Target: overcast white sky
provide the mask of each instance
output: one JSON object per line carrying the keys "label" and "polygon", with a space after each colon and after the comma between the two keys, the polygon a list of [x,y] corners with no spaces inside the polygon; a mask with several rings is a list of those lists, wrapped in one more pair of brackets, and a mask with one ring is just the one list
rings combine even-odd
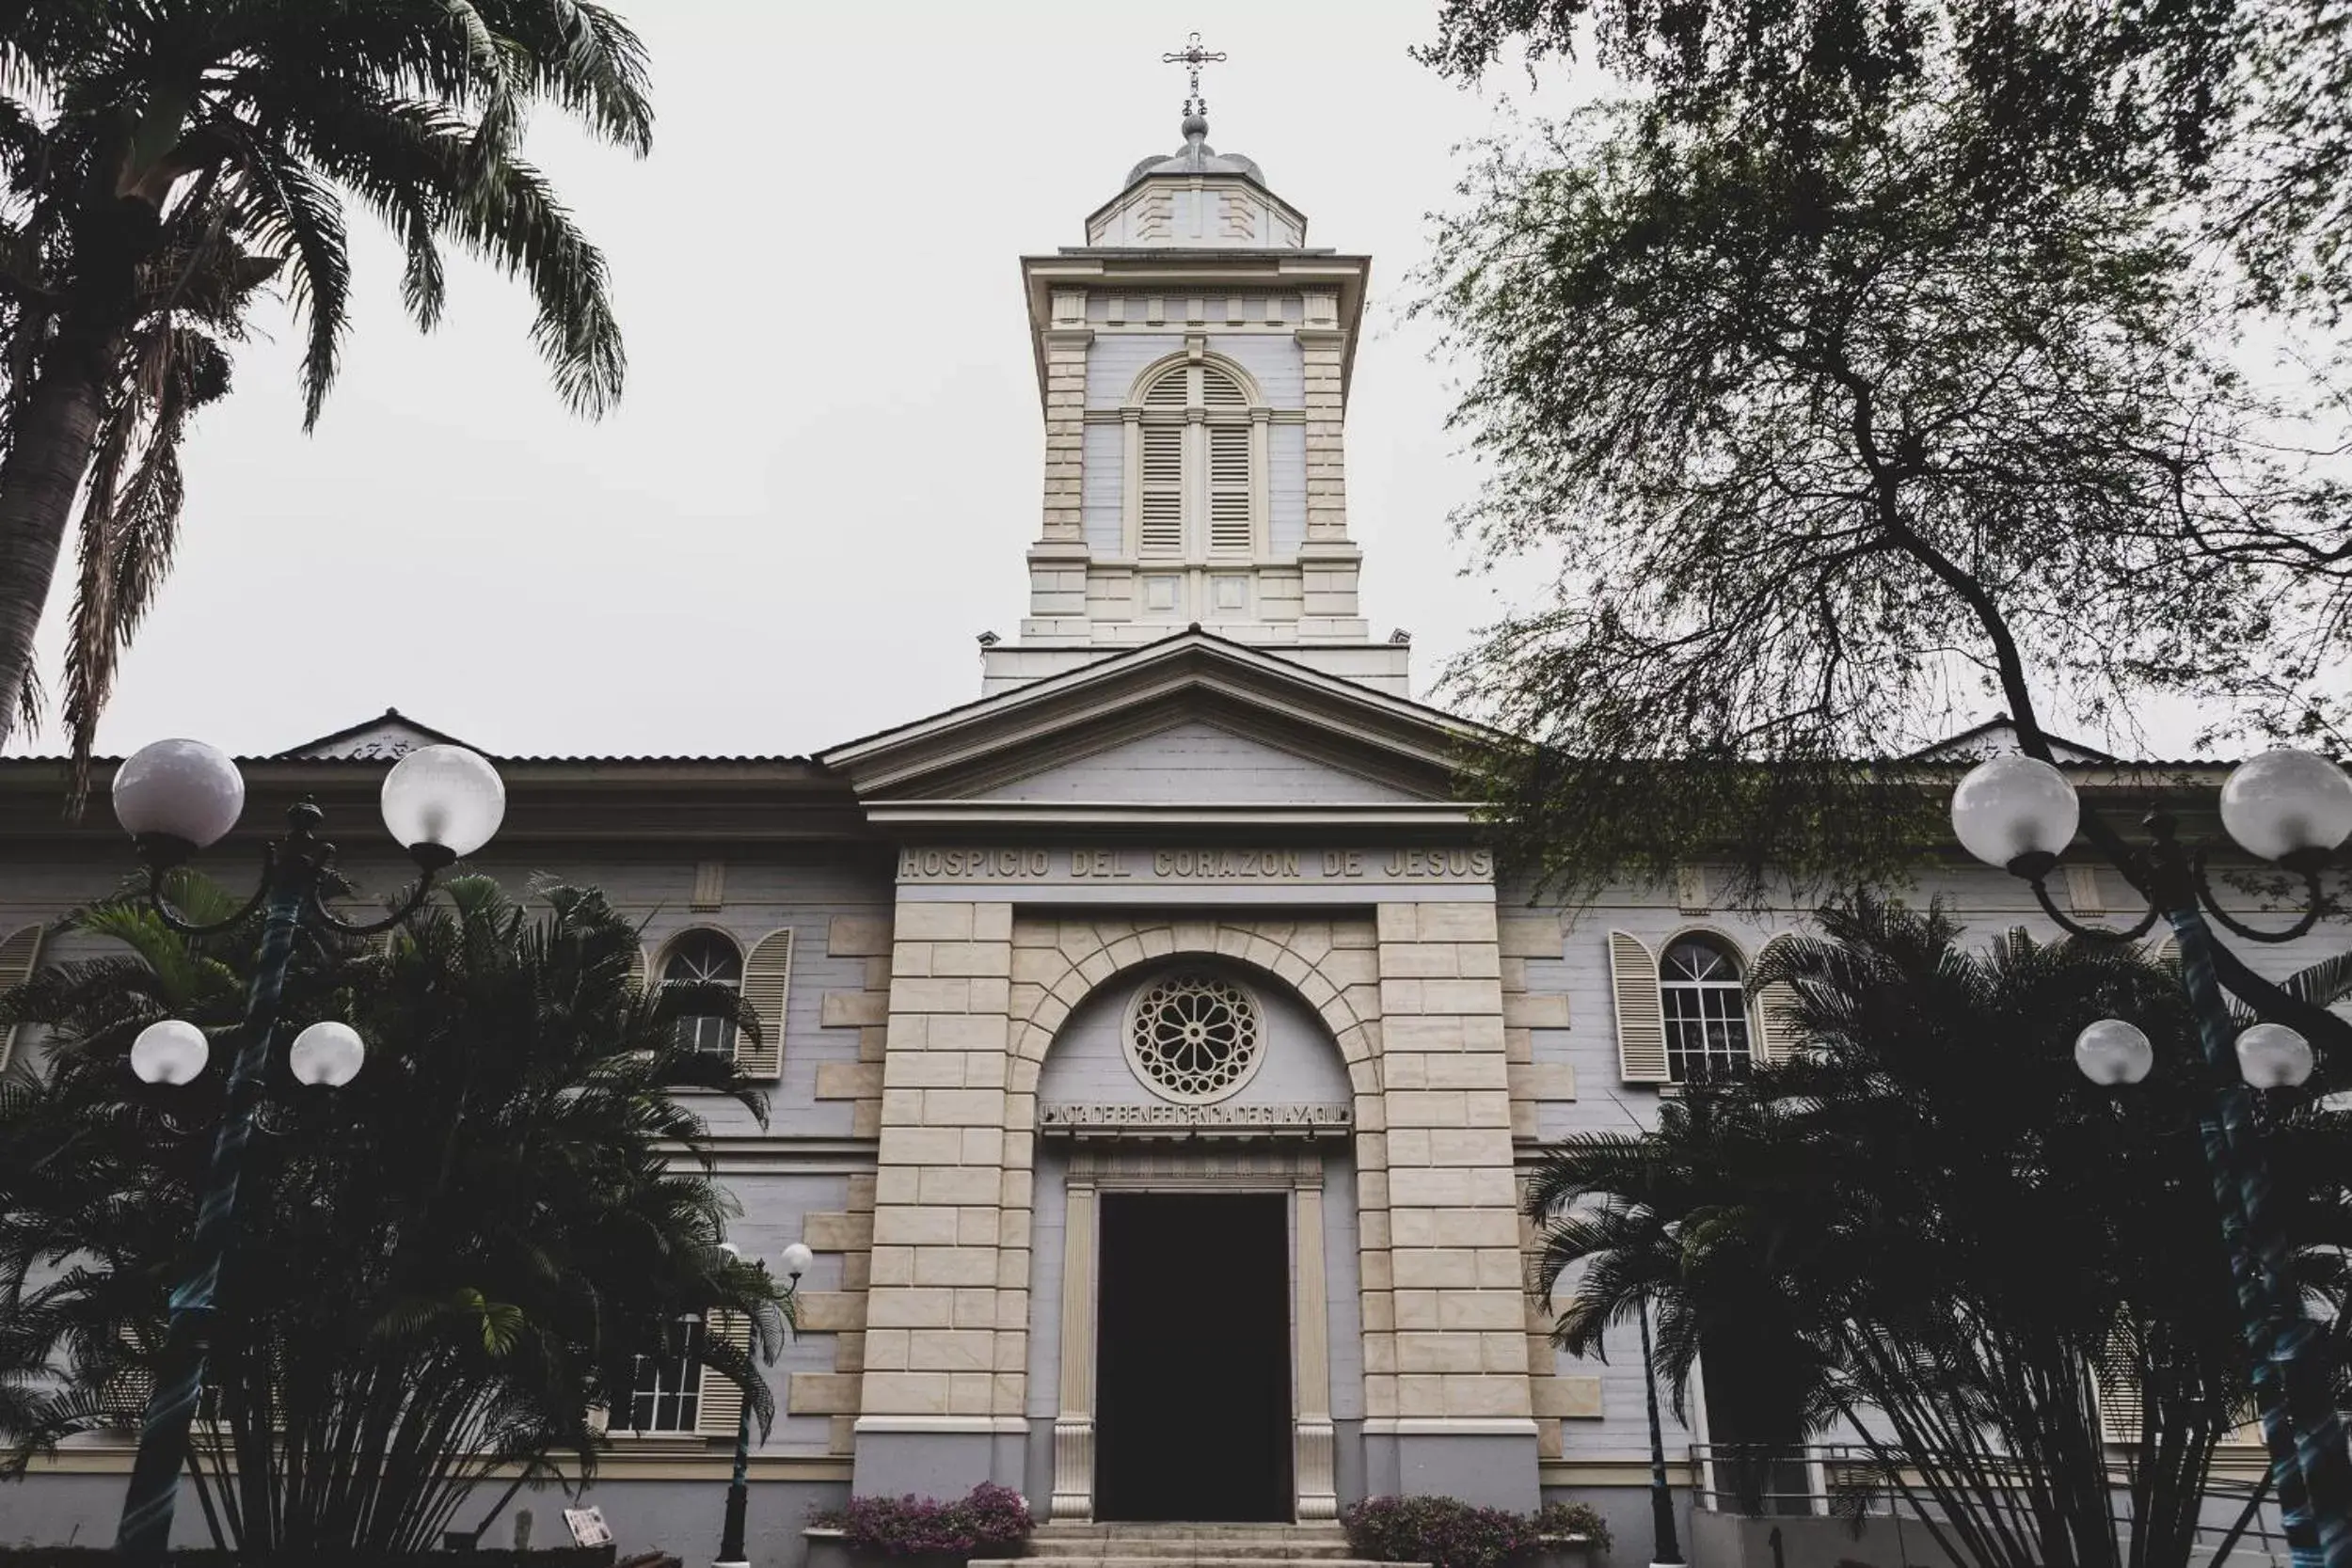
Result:
{"label": "overcast white sky", "polygon": [[[394,254],[358,213],[359,307],[342,377],[317,434],[302,436],[293,369],[299,342],[280,319],[241,356],[235,396],[204,418],[188,454],[190,498],[180,563],[126,665],[99,742],[115,755],[168,733],[266,753],[393,706],[500,754],[799,753],[977,695],[977,633],[1014,633],[1026,598],[1022,552],[1039,531],[1041,423],[1015,259],[1083,241],[1082,222],[1143,154],[1176,150],[1184,73],[1159,60],[1193,29],[1232,56],[1205,79],[1214,144],[1259,159],[1275,189],[1310,216],[1310,243],[1372,254],[1374,296],[1357,362],[1348,435],[1353,529],[1367,556],[1363,598],[1376,632],[1410,627],[1422,685],[1491,609],[1489,585],[1463,579],[1444,516],[1471,479],[1442,422],[1450,399],[1425,327],[1400,318],[1463,139],[1492,124],[1498,101],[1452,88],[1405,55],[1430,30],[1435,0],[1065,0],[869,7],[787,0],[619,0],[651,47],[660,125],[654,155],[637,163],[543,122],[532,147],[611,257],[632,363],[622,408],[597,424],[566,414],[527,342],[527,296],[478,269],[455,276],[446,325],[421,337],[399,311]],[[45,626],[45,668],[55,670],[64,594]],[[31,749],[60,749],[54,723]]]}

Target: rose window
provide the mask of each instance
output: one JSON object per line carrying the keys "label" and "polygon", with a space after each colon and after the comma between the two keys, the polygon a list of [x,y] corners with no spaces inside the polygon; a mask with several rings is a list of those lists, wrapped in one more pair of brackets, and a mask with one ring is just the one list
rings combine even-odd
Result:
{"label": "rose window", "polygon": [[1251,996],[1236,984],[1200,973],[1179,973],[1146,987],[1133,1005],[1124,1036],[1130,1065],[1143,1082],[1168,1099],[1190,1103],[1210,1103],[1235,1094],[1251,1077],[1260,1062],[1263,1032],[1257,1006]]}

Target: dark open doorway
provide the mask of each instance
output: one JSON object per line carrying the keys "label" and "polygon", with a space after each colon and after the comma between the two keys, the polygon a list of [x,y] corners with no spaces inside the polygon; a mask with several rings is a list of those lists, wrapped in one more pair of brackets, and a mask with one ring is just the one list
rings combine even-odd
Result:
{"label": "dark open doorway", "polygon": [[1287,1521],[1292,1517],[1290,1343],[1287,1199],[1280,1194],[1105,1194],[1102,1197],[1096,1441],[1096,1518],[1107,1520]]}

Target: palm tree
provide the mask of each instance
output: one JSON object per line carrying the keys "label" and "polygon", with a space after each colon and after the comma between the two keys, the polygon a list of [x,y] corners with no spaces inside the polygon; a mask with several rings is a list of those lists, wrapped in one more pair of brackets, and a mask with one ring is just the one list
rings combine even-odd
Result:
{"label": "palm tree", "polygon": [[[2201,1071],[2187,1006],[2171,972],[2126,948],[2007,936],[1983,953],[1967,952],[1947,917],[1867,897],[1820,912],[1821,939],[1774,945],[1751,980],[1793,990],[1788,1022],[1806,1047],[1792,1060],[1668,1103],[1654,1133],[1588,1135],[1552,1152],[1530,1194],[1543,1230],[1539,1280],[1579,1273],[1555,1337],[1587,1351],[1645,1294],[1661,1312],[1662,1361],[1679,1386],[1704,1348],[1710,1418],[1726,1397],[1740,1442],[1846,1424],[1955,1553],[1990,1568],[2061,1562],[2088,1568],[2165,1568],[2186,1561],[2214,1447],[2240,1426],[2250,1389],[2213,1196],[2196,1140]],[[2306,1096],[2271,1103],[2278,1174],[2313,1294],[2343,1302],[2339,1243],[2347,1232],[2347,1131]],[[2123,1097],[2088,1086],[2070,1062],[2073,1036],[2103,1015],[2133,1019],[2155,1040],[2161,1067]],[[2137,1400],[2126,1449],[2132,1528],[2119,1532],[2109,1489],[2106,1434],[2126,1387]],[[2344,993],[2344,965],[2308,971],[2296,987],[2324,1002]],[[1717,1338],[1765,1363],[1764,1381],[1714,1351]]]}
{"label": "palm tree", "polygon": [[0,744],[36,694],[30,648],[83,487],[87,484],[68,705],[77,756],[85,756],[119,650],[168,562],[180,502],[175,453],[189,413],[228,388],[222,340],[234,338],[255,285],[278,275],[305,326],[306,427],[316,422],[348,325],[350,279],[344,202],[355,198],[395,230],[405,250],[402,298],[421,327],[434,326],[445,304],[443,246],[452,244],[525,279],[538,307],[532,337],[569,404],[596,415],[618,395],[626,364],[603,261],[519,149],[527,111],[549,103],[603,139],[643,154],[651,138],[644,51],[624,23],[591,0],[20,0],[0,30],[0,356],[8,382],[0,407]]}
{"label": "palm tree", "polygon": [[[752,1334],[706,1336],[705,1360],[741,1386],[764,1431],[774,1408],[755,1361],[775,1354],[787,1320],[767,1275],[720,1251],[732,1199],[712,1180],[705,1123],[667,1091],[681,1084],[717,1089],[761,1115],[763,1101],[726,1059],[680,1048],[677,1018],[714,1010],[757,1030],[732,989],[669,985],[649,995],[628,977],[638,933],[595,893],[556,888],[528,911],[485,879],[464,878],[388,951],[326,940],[300,952],[286,992],[287,1030],[327,1016],[349,1020],[371,1045],[365,1070],[343,1090],[303,1090],[275,1065],[267,1127],[247,1177],[188,1465],[215,1540],[264,1560],[273,1551],[334,1560],[433,1546],[485,1475],[508,1464],[532,1478],[590,1475],[602,1439],[594,1409],[627,1405],[639,1354],[663,1351],[680,1316],[724,1310]],[[221,1072],[174,1090],[137,1084],[124,1059],[137,1030],[167,1014],[222,1029],[239,1014],[250,932],[191,942],[128,902],[78,915],[77,929],[114,940],[122,952],[47,971],[0,1000],[0,1016],[50,1029],[43,1059],[0,1082],[0,1475],[73,1434],[135,1420],[203,1174]],[[215,889],[182,880],[196,913],[232,907]]]}

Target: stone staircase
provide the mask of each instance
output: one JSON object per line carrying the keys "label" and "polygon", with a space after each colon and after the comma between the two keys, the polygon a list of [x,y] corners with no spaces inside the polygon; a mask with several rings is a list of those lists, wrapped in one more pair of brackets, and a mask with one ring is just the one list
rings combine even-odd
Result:
{"label": "stone staircase", "polygon": [[1039,1527],[1029,1540],[1025,1557],[1019,1560],[973,1560],[968,1568],[1034,1568],[1041,1561],[1067,1568],[1264,1568],[1270,1564],[1297,1564],[1322,1568],[1401,1568],[1352,1559],[1343,1534],[1336,1524],[1232,1523],[1102,1524],[1050,1523]]}

